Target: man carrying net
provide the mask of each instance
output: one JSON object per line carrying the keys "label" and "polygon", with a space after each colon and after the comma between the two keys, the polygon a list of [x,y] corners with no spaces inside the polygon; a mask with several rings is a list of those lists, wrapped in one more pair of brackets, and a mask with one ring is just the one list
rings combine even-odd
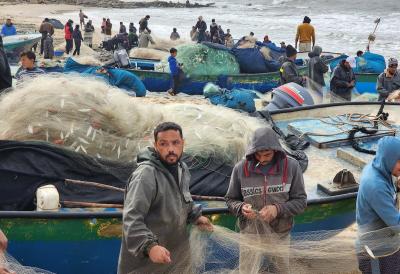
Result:
{"label": "man carrying net", "polygon": [[189,238],[187,227],[187,223],[193,223],[206,230],[212,230],[212,226],[208,218],[201,216],[201,207],[193,203],[189,189],[190,174],[187,165],[181,161],[184,143],[181,127],[174,123],[166,122],[158,125],[154,131],[154,147],[145,149],[137,158],[138,167],[132,175],[126,189],[123,216],[123,236],[118,268],[118,274],[131,273],[191,273]]}
{"label": "man carrying net", "polygon": [[[269,128],[261,128],[256,130],[246,153],[246,158],[238,163],[233,170],[229,187],[225,197],[229,210],[239,218],[239,227],[241,232],[258,238],[267,246],[275,242],[277,252],[276,256],[266,258],[265,254],[256,254],[249,249],[240,247],[240,271],[244,273],[270,272],[289,273],[289,234],[293,225],[293,217],[303,212],[306,207],[307,200],[301,168],[296,160],[287,156],[280,144],[275,132]],[[286,247],[286,251],[282,252],[282,247],[279,251],[279,245]]]}

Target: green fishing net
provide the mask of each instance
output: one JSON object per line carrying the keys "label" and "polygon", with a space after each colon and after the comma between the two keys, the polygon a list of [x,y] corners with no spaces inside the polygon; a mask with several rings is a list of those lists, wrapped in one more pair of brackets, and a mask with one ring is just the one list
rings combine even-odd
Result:
{"label": "green fishing net", "polygon": [[220,75],[224,75],[239,74],[240,72],[238,63],[233,55],[227,51],[218,49],[211,48],[205,45],[199,44],[187,44],[179,46],[177,49],[178,51],[177,58],[178,62],[183,64],[183,70],[187,76],[200,76],[207,75],[211,76]]}

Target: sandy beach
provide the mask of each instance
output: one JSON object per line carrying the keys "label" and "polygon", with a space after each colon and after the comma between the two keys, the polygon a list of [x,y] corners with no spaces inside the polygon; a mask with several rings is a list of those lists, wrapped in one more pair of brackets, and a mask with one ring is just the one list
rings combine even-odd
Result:
{"label": "sandy beach", "polygon": [[[76,12],[76,18],[70,18],[76,22],[79,22],[78,14],[81,7],[77,5],[49,4],[18,4],[14,5],[4,2],[0,2],[0,7],[1,11],[0,18],[0,23],[3,24],[7,18],[11,18],[16,27],[18,32],[23,32],[27,33],[38,32],[40,25],[45,17],[57,19],[61,21],[64,25],[61,14],[69,12]],[[64,30],[59,29],[55,29],[54,40],[54,45],[55,49],[60,49],[65,47]],[[101,40],[100,30],[98,26],[95,26],[95,32],[93,37],[94,47],[99,47]],[[82,47],[82,55],[85,55],[92,50],[83,44]]]}

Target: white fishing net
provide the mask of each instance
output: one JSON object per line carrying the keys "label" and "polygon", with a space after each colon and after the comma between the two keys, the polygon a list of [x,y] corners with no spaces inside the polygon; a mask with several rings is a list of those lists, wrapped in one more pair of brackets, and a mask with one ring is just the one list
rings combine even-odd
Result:
{"label": "white fishing net", "polygon": [[0,273],[21,274],[53,274],[53,272],[47,271],[39,268],[21,265],[18,261],[9,254],[8,253],[4,253],[4,254],[0,252]]}
{"label": "white fishing net", "polygon": [[61,145],[77,152],[88,154],[100,158],[105,158],[114,160],[133,161],[139,150],[151,144],[153,140],[153,129],[160,123],[166,121],[173,121],[182,126],[184,135],[186,140],[185,151],[200,159],[207,159],[211,156],[233,165],[243,156],[250,137],[256,129],[265,125],[259,120],[226,108],[203,104],[182,103],[161,104],[151,99],[147,100],[131,97],[100,80],[80,77],[76,75],[44,75],[31,80],[25,81],[13,91],[0,97],[0,115],[5,118],[0,121],[0,138],[6,140],[39,140]]}
{"label": "white fishing net", "polygon": [[[363,269],[366,273],[399,273],[400,269],[398,262],[400,255],[400,245],[398,228],[386,228],[359,235],[356,228],[352,228],[344,230],[322,231],[314,231],[298,233],[292,233],[288,236],[268,232],[268,224],[258,223],[259,230],[252,233],[235,232],[223,227],[215,226],[212,233],[199,231],[196,227],[192,229],[190,237],[191,254],[182,252],[179,256],[180,260],[173,263],[170,273],[245,273],[254,274],[258,273],[329,274],[350,274],[361,273],[359,269]],[[380,263],[381,272],[372,272],[371,267],[376,262]],[[188,261],[190,256],[190,265],[183,265],[179,262]]]}

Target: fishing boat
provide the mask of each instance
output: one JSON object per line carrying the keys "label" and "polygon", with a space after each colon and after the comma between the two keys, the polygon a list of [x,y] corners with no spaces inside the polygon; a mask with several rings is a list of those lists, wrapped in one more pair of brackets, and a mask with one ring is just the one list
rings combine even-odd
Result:
{"label": "fishing boat", "polygon": [[[362,168],[373,156],[353,149],[355,143],[359,148],[374,150],[379,137],[397,134],[400,123],[399,104],[387,103],[382,113],[382,105],[375,102],[350,102],[348,103],[318,105],[279,110],[269,113],[260,112],[256,115],[266,118],[266,123],[274,127],[283,137],[290,133],[300,136],[312,144],[304,150],[308,158],[308,167],[304,174],[306,191],[308,196],[308,206],[304,213],[295,217],[294,231],[298,232],[309,231],[345,229],[355,222],[355,201],[357,193],[357,184],[335,183],[333,179],[338,172],[345,169],[351,172],[357,182]],[[60,274],[73,273],[115,273],[119,252],[121,237],[122,214],[121,209],[111,205],[107,207],[97,208],[89,208],[71,208],[65,207],[50,211],[0,211],[0,227],[9,238],[9,252],[24,265],[30,265],[50,270]],[[16,143],[8,144],[1,143],[0,147],[7,145],[7,153],[3,149],[2,157],[9,155],[7,160],[2,159],[0,171],[3,183],[10,181],[34,183],[39,180],[48,180],[57,176],[44,174],[40,171],[43,166],[50,165],[54,174],[55,163],[38,156],[30,149],[35,161],[20,161],[17,170],[9,152],[18,147]],[[199,197],[194,196],[203,206],[204,214],[210,218],[214,224],[221,225],[235,230],[236,218],[230,214],[221,197],[202,197],[202,191],[193,187],[191,191]],[[370,134],[356,133],[351,138],[350,131],[356,126],[373,127],[377,130]],[[219,176],[223,176],[226,188],[229,181],[229,169],[224,173],[213,173],[213,180],[217,180]],[[388,113],[388,120],[383,120],[372,126],[372,121],[376,118],[368,115],[379,113],[379,117],[386,117]],[[27,170],[28,165],[33,165],[33,170],[41,175],[33,178]],[[19,145],[27,150],[29,144],[23,143]],[[82,193],[93,193],[85,189]],[[28,153],[22,153],[24,158]],[[201,178],[204,174],[196,177]]]}
{"label": "fishing boat", "polygon": [[3,38],[3,44],[8,58],[11,63],[15,62],[16,63],[18,62],[19,56],[23,51],[26,51],[31,50],[34,45],[35,44],[39,42],[41,38],[41,34],[37,34],[33,33],[35,34],[26,34],[7,36]]}

